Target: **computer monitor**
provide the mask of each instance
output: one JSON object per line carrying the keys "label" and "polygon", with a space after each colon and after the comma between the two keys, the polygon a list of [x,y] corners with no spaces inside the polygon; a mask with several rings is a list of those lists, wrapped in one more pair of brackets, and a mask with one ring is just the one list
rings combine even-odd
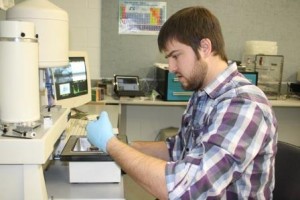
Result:
{"label": "computer monitor", "polygon": [[89,71],[89,66],[87,53],[83,51],[70,51],[69,54],[69,66],[63,67],[51,68],[52,72],[54,87],[55,105],[60,105],[64,108],[74,108],[82,105],[88,103],[91,99],[91,83]]}
{"label": "computer monitor", "polygon": [[241,72],[245,77],[246,78],[253,84],[256,85],[258,84],[258,72]]}

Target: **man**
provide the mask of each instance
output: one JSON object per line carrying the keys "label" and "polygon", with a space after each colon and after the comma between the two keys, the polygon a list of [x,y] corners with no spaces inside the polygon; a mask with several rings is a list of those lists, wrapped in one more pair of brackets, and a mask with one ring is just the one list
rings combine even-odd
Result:
{"label": "man", "polygon": [[216,17],[209,11],[202,7],[190,7],[179,11],[169,18],[160,31],[158,38],[159,49],[163,52],[168,60],[170,72],[174,72],[185,89],[194,91],[183,114],[180,128],[177,135],[168,139],[164,142],[134,142],[131,147],[119,141],[113,135],[112,128],[106,113],[102,113],[99,120],[91,123],[87,127],[89,141],[98,147],[108,152],[115,161],[138,183],[153,195],[160,199],[272,199],[272,193],[274,186],[274,160],[276,151],[277,133],[277,122],[270,104],[262,91],[248,81],[238,72],[235,64],[228,65],[227,59],[224,50],[224,42],[220,25]]}

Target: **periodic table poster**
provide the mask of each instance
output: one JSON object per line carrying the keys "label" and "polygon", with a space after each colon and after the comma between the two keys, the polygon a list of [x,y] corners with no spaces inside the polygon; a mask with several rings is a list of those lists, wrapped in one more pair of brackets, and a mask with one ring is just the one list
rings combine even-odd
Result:
{"label": "periodic table poster", "polygon": [[161,27],[166,20],[166,2],[155,2],[143,1],[123,0],[119,0],[119,34],[135,34],[142,35],[157,35]]}

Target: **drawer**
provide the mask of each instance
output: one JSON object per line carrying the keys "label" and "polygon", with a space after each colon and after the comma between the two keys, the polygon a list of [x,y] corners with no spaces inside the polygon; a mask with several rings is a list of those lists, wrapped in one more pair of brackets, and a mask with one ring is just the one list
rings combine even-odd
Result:
{"label": "drawer", "polygon": [[193,92],[191,91],[187,91],[182,89],[181,85],[178,86],[180,87],[172,87],[174,88],[169,87],[168,89],[167,96],[167,100],[172,100],[177,101],[175,100],[182,101],[187,101],[189,99]]}
{"label": "drawer", "polygon": [[169,73],[168,76],[168,87],[167,96],[167,100],[182,101],[186,101],[189,99],[193,92],[191,91],[187,91],[182,88],[181,84],[178,79],[173,73]]}
{"label": "drawer", "polygon": [[181,84],[178,79],[175,75],[176,74],[170,73],[168,73],[168,86],[169,88],[174,87],[181,87]]}

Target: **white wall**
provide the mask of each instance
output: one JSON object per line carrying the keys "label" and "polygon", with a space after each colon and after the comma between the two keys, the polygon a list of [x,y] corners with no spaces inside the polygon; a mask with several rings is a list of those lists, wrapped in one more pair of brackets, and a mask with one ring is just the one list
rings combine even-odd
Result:
{"label": "white wall", "polygon": [[[92,79],[100,79],[100,53],[101,33],[100,29],[101,25],[101,1],[99,0],[49,0],[53,3],[67,12],[69,16],[69,44],[70,50],[87,51],[89,56],[90,70]],[[0,20],[5,20],[5,11],[0,10]],[[24,0],[15,0],[15,4],[16,4]]]}
{"label": "white wall", "polygon": [[[102,77],[111,77],[115,73],[120,73],[126,70],[133,74],[139,74],[143,78],[148,72],[154,62],[160,61],[157,54],[157,46],[155,37],[137,37],[118,35],[118,0],[49,0],[68,12],[70,21],[70,50],[85,50],[89,53],[92,79],[96,79]],[[298,35],[300,28],[298,11],[300,7],[300,1],[296,0],[251,1],[231,0],[208,1],[202,0],[188,0],[184,1],[176,0],[165,0],[167,3],[167,14],[170,15],[181,7],[193,5],[204,5],[213,11],[219,18],[222,26],[225,39],[227,52],[230,59],[241,59],[241,55],[243,50],[244,41],[249,40],[269,40],[278,41],[279,50],[278,53],[284,56],[284,64],[283,81],[296,81],[296,72],[300,69],[298,53],[300,42]],[[5,12],[0,9],[0,20],[4,18]],[[139,56],[129,56],[124,51],[132,52]],[[140,42],[137,45],[132,45],[132,41]],[[16,4],[24,0],[15,0]]]}
{"label": "white wall", "polygon": [[0,20],[6,19],[5,18],[5,11],[1,10],[0,11]]}
{"label": "white wall", "polygon": [[100,56],[101,30],[100,32],[101,22],[100,18],[101,14],[101,0],[49,0],[54,4],[68,12],[69,18],[70,38],[70,50],[83,50],[88,52],[89,58],[91,78],[94,79],[100,79]]}

